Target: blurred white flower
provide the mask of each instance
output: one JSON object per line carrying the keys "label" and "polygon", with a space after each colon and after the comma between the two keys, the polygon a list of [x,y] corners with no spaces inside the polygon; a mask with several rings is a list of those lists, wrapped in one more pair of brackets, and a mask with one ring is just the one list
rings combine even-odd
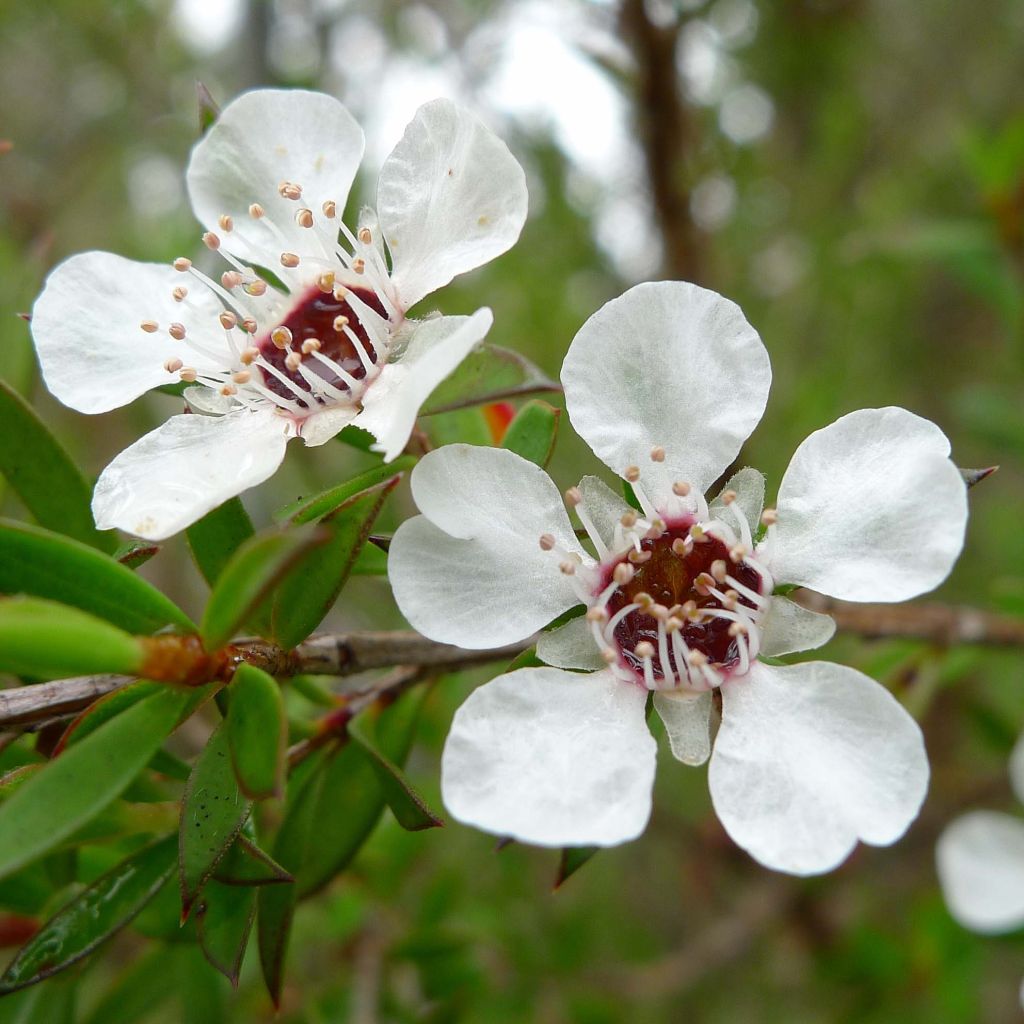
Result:
{"label": "blurred white flower", "polygon": [[856,411],[808,437],[798,448],[780,485],[777,510],[762,511],[765,479],[753,469],[741,469],[709,506],[702,493],[729,466],[764,411],[771,375],[767,352],[737,306],[712,292],[681,282],[638,285],[593,315],[574,339],[561,370],[569,415],[576,430],[611,470],[631,483],[642,510],[636,511],[593,476],[566,493],[596,552],[581,546],[553,483],[541,469],[507,451],[455,445],[428,454],[411,475],[420,515],[400,526],[391,548],[389,570],[398,604],[414,627],[436,640],[476,649],[516,642],[582,603],[586,613],[541,636],[536,653],[553,668],[516,670],[477,689],[456,714],[441,763],[443,796],[454,817],[488,831],[543,845],[612,845],[638,836],[649,818],[656,748],[644,721],[650,691],[677,759],[696,765],[709,758],[714,694],[721,696],[721,718],[709,770],[711,795],[720,820],[735,841],[768,867],[804,875],[832,869],[848,855],[858,840],[882,846],[899,838],[917,814],[927,788],[928,766],[919,727],[886,689],[854,669],[820,661],[779,667],[757,659],[817,648],[834,633],[833,621],[774,593],[777,584],[796,584],[847,600],[899,601],[932,589],[947,576],[961,550],[966,522],[966,488],[937,426],[898,407]]}
{"label": "blurred white flower", "polygon": [[[474,117],[445,99],[422,105],[380,171],[376,211],[364,208],[353,230],[340,219],[363,152],[363,133],[344,106],[327,94],[266,89],[245,94],[228,106],[194,149],[186,177],[192,208],[205,229],[204,242],[230,265],[218,278],[209,277],[184,257],[167,266],[138,263],[102,251],[75,255],[54,270],[33,310],[32,327],[46,385],[63,403],[85,413],[100,413],[127,403],[153,387],[179,379],[199,384],[186,394],[196,415],[177,415],[127,449],[106,468],[96,486],[92,508],[99,528],[118,527],[151,540],[170,536],[234,495],[270,477],[280,464],[288,438],[301,436],[307,445],[322,445],[350,422],[371,432],[388,461],[401,453],[422,402],[485,335],[493,319],[486,307],[471,316],[407,320],[407,309],[454,277],[493,259],[515,243],[526,217],[527,197],[524,173],[505,145]],[[257,270],[270,267],[288,291],[269,285]]]}

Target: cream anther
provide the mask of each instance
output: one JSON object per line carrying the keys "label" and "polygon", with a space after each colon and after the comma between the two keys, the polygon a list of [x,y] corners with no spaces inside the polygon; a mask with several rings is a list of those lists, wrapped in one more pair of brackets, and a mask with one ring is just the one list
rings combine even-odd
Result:
{"label": "cream anther", "polygon": [[641,610],[647,612],[653,607],[655,603],[653,597],[647,592],[641,591],[636,594],[634,598],[634,602],[639,605]]}
{"label": "cream anther", "polygon": [[229,291],[241,284],[243,280],[242,274],[237,271],[225,271],[221,276],[221,283],[223,287]]}
{"label": "cream anther", "polygon": [[221,244],[220,239],[214,232],[205,232],[202,237],[203,242],[210,250],[215,251],[219,249]]}
{"label": "cream anther", "polygon": [[358,230],[358,238],[361,243],[368,246],[372,241],[372,235],[370,229],[364,226]]}
{"label": "cream anther", "polygon": [[679,631],[684,625],[684,621],[676,616],[669,616],[665,624],[666,632],[669,634]]}
{"label": "cream anther", "polygon": [[605,605],[595,605],[587,610],[585,614],[587,621],[592,622],[605,622],[608,618],[608,613]]}
{"label": "cream anther", "polygon": [[737,491],[730,489],[722,492],[720,496],[724,504],[730,505],[737,500]]}
{"label": "cream anther", "polygon": [[258,220],[265,216],[265,210],[259,203],[254,203],[249,206],[248,210],[250,217]]}
{"label": "cream anther", "polygon": [[709,658],[701,651],[694,649],[688,653],[687,659],[690,664],[695,667],[703,667],[709,664]]}
{"label": "cream anther", "polygon": [[739,600],[739,593],[731,588],[724,593],[722,600],[722,606],[728,610],[734,610],[738,604]]}
{"label": "cream anther", "polygon": [[278,348],[282,350],[286,349],[291,343],[293,339],[292,333],[286,326],[279,326],[271,332],[270,337],[273,344]]}
{"label": "cream anther", "polygon": [[559,563],[559,570],[565,575],[574,575],[576,571],[576,563],[570,560],[566,560]]}
{"label": "cream anther", "polygon": [[248,295],[255,296],[261,296],[265,294],[268,288],[267,283],[260,279],[248,283],[244,286],[244,290]]}
{"label": "cream anther", "polygon": [[302,363],[302,356],[300,352],[291,351],[285,359],[285,364],[288,369],[293,371],[297,370]]}
{"label": "cream anther", "polygon": [[778,519],[777,511],[773,508],[765,508],[760,517],[762,523],[767,526],[774,525]]}
{"label": "cream anther", "polygon": [[738,564],[742,562],[748,553],[747,549],[743,544],[738,544],[730,549],[729,554],[730,560],[734,563]]}
{"label": "cream anther", "polygon": [[613,571],[612,576],[613,580],[621,586],[626,585],[633,580],[636,571],[632,565],[627,562],[617,564]]}
{"label": "cream anther", "polygon": [[183,286],[176,286],[172,291],[172,297],[177,302],[182,302],[188,296],[188,289]]}
{"label": "cream anther", "polygon": [[344,286],[340,284],[336,284],[333,290],[333,297],[338,301],[342,301],[346,299],[348,295],[348,289]]}
{"label": "cream anther", "polygon": [[666,454],[664,447],[657,445],[650,450],[650,457],[651,461],[658,463],[664,462]]}
{"label": "cream anther", "polygon": [[639,466],[631,465],[626,467],[623,473],[624,478],[631,483],[639,482],[640,474]]}
{"label": "cream anther", "polygon": [[649,614],[659,621],[662,622],[666,622],[669,618],[669,609],[663,605],[656,603],[651,606],[649,610]]}
{"label": "cream anther", "polygon": [[245,317],[242,322],[243,327],[249,334],[255,334],[258,329],[258,325],[255,319],[251,317]]}
{"label": "cream anther", "polygon": [[177,358],[170,358],[164,364],[164,369],[169,373],[177,373],[183,366],[182,360]]}
{"label": "cream anther", "polygon": [[317,287],[322,292],[326,294],[330,294],[334,288],[335,280],[335,276],[334,272],[326,272],[319,275],[316,280]]}
{"label": "cream anther", "polygon": [[645,539],[651,539],[655,540],[663,536],[667,529],[665,522],[657,517],[652,523],[645,535]]}
{"label": "cream anther", "polygon": [[698,610],[696,602],[691,599],[683,603],[680,610],[682,615],[687,619],[692,621],[696,620]]}
{"label": "cream anther", "polygon": [[698,524],[693,524],[688,531],[690,537],[697,543],[707,543],[709,539],[706,535],[702,527]]}
{"label": "cream anther", "polygon": [[247,366],[252,364],[259,356],[259,349],[254,347],[249,347],[242,352],[239,358],[241,363]]}
{"label": "cream anther", "polygon": [[218,389],[221,395],[227,397],[237,394],[237,388],[229,384],[225,384]]}
{"label": "cream anther", "polygon": [[179,257],[174,260],[172,266],[173,264],[174,269],[180,272],[187,272],[192,267],[192,261],[185,257]]}
{"label": "cream anther", "polygon": [[700,572],[694,580],[694,587],[701,596],[707,596],[710,592],[710,588],[714,587],[716,582],[713,576],[705,572]]}
{"label": "cream anther", "polygon": [[710,567],[711,576],[719,583],[724,583],[729,571],[724,560],[718,559],[713,561]]}
{"label": "cream anther", "polygon": [[218,224],[222,231],[228,233],[233,230],[233,220],[231,216],[223,213],[218,219]]}
{"label": "cream anther", "polygon": [[635,564],[641,564],[649,560],[652,556],[652,552],[648,550],[638,550],[634,549],[629,552],[627,557],[629,561]]}
{"label": "cream anther", "polygon": [[638,517],[635,511],[629,510],[620,517],[620,522],[623,527],[627,529],[631,529],[636,525]]}
{"label": "cream anther", "polygon": [[179,376],[182,381],[191,383],[197,379],[197,370],[192,367],[185,367],[179,371]]}
{"label": "cream anther", "polygon": [[333,327],[336,332],[343,332],[349,323],[349,319],[343,315],[338,315],[333,322]]}
{"label": "cream anther", "polygon": [[315,338],[310,338],[303,341],[301,347],[301,351],[305,354],[309,354],[316,351],[319,351],[322,346],[320,340]]}
{"label": "cream anther", "polygon": [[236,314],[227,310],[225,310],[220,313],[218,318],[221,325],[225,330],[230,330],[237,326],[238,320]]}
{"label": "cream anther", "polygon": [[673,553],[680,557],[685,556],[688,552],[689,548],[683,538],[677,538],[672,541],[671,549]]}
{"label": "cream anther", "polygon": [[728,635],[734,638],[748,633],[748,627],[743,623],[735,620],[728,628]]}
{"label": "cream anther", "polygon": [[610,647],[605,647],[601,649],[600,656],[609,665],[614,664],[618,659],[616,651]]}
{"label": "cream anther", "polygon": [[351,268],[356,274],[363,274],[365,271],[365,260],[361,256],[352,261]]}
{"label": "cream anther", "polygon": [[307,208],[301,208],[296,212],[295,219],[297,224],[302,227],[308,229],[312,228],[314,224],[314,219],[312,211]]}
{"label": "cream anther", "polygon": [[323,201],[322,207],[322,211],[327,219],[334,219],[337,214],[337,205],[335,201],[331,200]]}
{"label": "cream anther", "polygon": [[673,494],[679,497],[685,497],[690,493],[691,487],[686,481],[677,481],[673,483],[672,488]]}
{"label": "cream anther", "polygon": [[567,489],[564,496],[567,504],[571,507],[576,507],[582,504],[583,500],[582,493],[578,487],[572,487]]}
{"label": "cream anther", "polygon": [[183,324],[175,322],[171,324],[168,329],[168,332],[173,339],[182,340],[186,337],[186,330]]}
{"label": "cream anther", "polygon": [[251,372],[248,370],[241,370],[232,374],[232,380],[238,384],[245,384],[250,382],[251,378]]}
{"label": "cream anther", "polygon": [[539,543],[540,548],[545,551],[549,551],[554,548],[556,541],[553,535],[549,533],[545,533],[540,536]]}
{"label": "cream anther", "polygon": [[295,183],[284,181],[278,185],[278,192],[281,197],[291,200],[296,201],[301,198],[302,192],[301,186]]}
{"label": "cream anther", "polygon": [[635,647],[633,653],[638,657],[644,660],[653,658],[655,651],[654,645],[647,641],[640,641]]}
{"label": "cream anther", "polygon": [[158,331],[159,325],[155,320],[145,320],[140,323],[140,329],[147,333],[154,333]]}
{"label": "cream anther", "polygon": [[290,252],[282,252],[280,255],[280,261],[282,265],[289,269],[293,269],[299,265],[300,259],[298,255]]}

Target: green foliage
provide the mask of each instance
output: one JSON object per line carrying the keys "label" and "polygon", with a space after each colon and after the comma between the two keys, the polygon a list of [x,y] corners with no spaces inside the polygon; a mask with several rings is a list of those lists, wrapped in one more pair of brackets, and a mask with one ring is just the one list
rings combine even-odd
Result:
{"label": "green foliage", "polygon": [[224,727],[237,782],[242,792],[251,799],[260,799],[280,794],[282,790],[287,726],[281,690],[272,677],[252,665],[241,664],[235,673],[230,688],[230,701]]}
{"label": "green foliage", "polygon": [[186,530],[187,540],[194,559],[204,578],[212,586],[216,583],[223,570],[239,547],[253,535],[254,531],[251,521],[239,498],[232,498],[207,514]]}
{"label": "green foliage", "polygon": [[522,407],[510,424],[502,441],[502,447],[510,450],[544,468],[548,465],[554,452],[561,414],[560,410],[541,400],[532,400]]}
{"label": "green foliage", "polygon": [[243,958],[256,915],[256,889],[224,885],[210,880],[204,887],[201,901],[196,910],[198,940],[207,960],[237,988]]}

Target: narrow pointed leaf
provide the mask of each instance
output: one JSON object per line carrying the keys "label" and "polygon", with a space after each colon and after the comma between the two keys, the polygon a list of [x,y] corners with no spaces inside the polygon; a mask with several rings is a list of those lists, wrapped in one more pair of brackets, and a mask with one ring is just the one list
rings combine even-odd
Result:
{"label": "narrow pointed leaf", "polygon": [[289,521],[295,525],[305,524],[321,518],[339,509],[356,496],[374,489],[379,485],[410,470],[416,463],[416,458],[409,456],[401,456],[392,462],[378,466],[343,483],[311,497],[298,499],[277,511],[273,518],[279,522]]}
{"label": "narrow pointed leaf", "polygon": [[987,468],[975,469],[961,468],[960,472],[966,484],[969,489],[993,475],[999,470],[999,466],[985,467]]}
{"label": "narrow pointed leaf", "polygon": [[541,400],[533,400],[521,408],[506,430],[502,443],[503,447],[544,468],[548,465],[554,451],[562,411]]}
{"label": "narrow pointed leaf", "polygon": [[250,812],[251,802],[241,794],[232,768],[226,729],[223,722],[211,736],[206,746],[197,759],[183,794],[179,834],[179,883],[182,901],[182,918],[187,917],[201,889],[238,835]]}
{"label": "narrow pointed leaf", "polygon": [[322,532],[313,528],[282,533],[266,533],[253,537],[239,548],[219,576],[208,601],[200,629],[207,650],[216,650],[228,642],[255,614],[272,590],[303,556],[329,538]]}
{"label": "narrow pointed leaf", "polygon": [[598,847],[587,846],[585,847],[565,847],[561,852],[558,872],[554,886],[556,890],[560,887],[598,852]]}
{"label": "narrow pointed leaf", "polygon": [[401,478],[393,475],[383,481],[347,500],[320,523],[319,528],[327,538],[325,545],[307,554],[281,584],[274,596],[271,635],[282,648],[291,649],[308,637],[332,607],[350,574],[357,555],[363,546],[388,495]]}
{"label": "narrow pointed leaf", "polygon": [[156,894],[172,875],[175,858],[175,845],[172,837],[149,846],[132,855],[95,881],[53,916],[18,953],[0,979],[0,995],[12,992],[47,978],[80,960],[130,922]]}
{"label": "narrow pointed leaf", "polygon": [[279,794],[282,786],[287,735],[287,721],[280,687],[271,676],[254,666],[243,663],[237,670],[230,685],[230,702],[225,726],[231,758],[237,781],[243,793],[251,799],[260,799]]}
{"label": "narrow pointed leaf", "polygon": [[195,81],[199,123],[199,132],[200,136],[204,135],[209,128],[214,124],[220,115],[220,109],[205,84],[200,81]]}
{"label": "narrow pointed leaf", "polygon": [[366,543],[360,550],[353,565],[351,572],[352,576],[383,576],[387,574],[387,557],[385,552],[373,543]]}
{"label": "narrow pointed leaf", "polygon": [[184,612],[153,586],[125,565],[87,545],[36,526],[0,519],[0,594],[25,594],[56,601],[79,608],[132,633],[149,634],[168,626],[194,633],[195,626]]}
{"label": "narrow pointed leaf", "polygon": [[497,346],[484,344],[480,346],[466,358],[454,372],[436,388],[421,410],[421,416],[494,402],[504,399],[536,393],[561,391],[560,385],[546,376],[538,367],[517,353]]}
{"label": "narrow pointed leaf", "polygon": [[255,889],[226,886],[211,880],[205,887],[201,901],[196,910],[198,939],[204,955],[211,965],[220,972],[237,988],[240,970],[256,913],[256,893]]}
{"label": "narrow pointed leaf", "polygon": [[190,696],[186,690],[167,686],[121,713],[46,765],[0,805],[0,877],[4,877],[56,846],[111,804],[145,766],[175,726]]}
{"label": "narrow pointed leaf", "polygon": [[239,835],[224,857],[216,867],[213,873],[215,879],[225,885],[246,886],[256,886],[280,884],[294,882],[294,877],[251,840],[244,835]]}
{"label": "narrow pointed leaf", "polygon": [[0,671],[43,678],[57,678],[105,673],[134,674],[143,666],[145,653],[140,640],[104,621],[77,609],[32,597],[0,598]]}
{"label": "narrow pointed leaf", "polygon": [[141,680],[104,695],[84,710],[70,722],[54,749],[53,756],[57,756],[69,745],[81,741],[105,723],[141,700],[158,692],[163,688],[164,684],[145,680]]}
{"label": "narrow pointed leaf", "polygon": [[237,497],[229,500],[205,515],[186,530],[186,537],[195,562],[209,585],[214,585],[225,567],[238,548],[255,534],[252,523],[241,501]]}
{"label": "narrow pointed leaf", "polygon": [[0,380],[0,433],[7,441],[0,446],[0,475],[5,478],[39,524],[103,551],[111,552],[118,546],[115,532],[96,530],[91,510],[91,488],[79,470],[33,409],[4,381]]}
{"label": "narrow pointed leaf", "polygon": [[136,569],[147,562],[160,551],[160,546],[147,542],[133,540],[128,542],[117,549],[114,554],[114,558],[122,565],[132,570]]}

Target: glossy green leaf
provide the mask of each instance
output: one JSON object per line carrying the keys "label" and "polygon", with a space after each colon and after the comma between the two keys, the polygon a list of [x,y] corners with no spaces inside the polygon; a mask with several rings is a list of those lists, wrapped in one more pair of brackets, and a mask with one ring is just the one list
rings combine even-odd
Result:
{"label": "glossy green leaf", "polygon": [[318,525],[327,538],[326,544],[306,555],[284,579],[274,595],[271,616],[271,635],[282,648],[291,649],[308,637],[332,607],[350,574],[357,555],[363,546],[388,495],[401,478],[393,475],[348,499]]}
{"label": "glossy green leaf", "polygon": [[254,666],[244,663],[238,667],[230,686],[230,702],[224,728],[237,781],[243,793],[254,800],[280,794],[282,786],[287,735],[287,721],[280,687],[271,676]]}
{"label": "glossy green leaf", "polygon": [[257,886],[289,883],[294,881],[294,877],[244,834],[240,834],[213,871],[213,878],[225,885]]}
{"label": "glossy green leaf", "polygon": [[502,441],[503,447],[544,468],[548,465],[554,451],[562,411],[541,400],[533,400],[522,407],[509,425]]}
{"label": "glossy green leaf", "polygon": [[68,745],[79,742],[105,723],[141,700],[163,689],[165,684],[145,680],[141,680],[106,694],[87,707],[70,722],[54,749],[54,756],[61,753]]}
{"label": "glossy green leaf", "polygon": [[0,447],[0,473],[17,493],[34,518],[43,526],[107,552],[112,552],[118,545],[114,531],[97,532],[91,510],[91,487],[67,454],[32,408],[4,381],[0,380],[0,434],[7,440]]}
{"label": "glossy green leaf", "polygon": [[211,651],[222,647],[251,619],[272,590],[301,558],[329,538],[324,532],[311,527],[303,530],[266,533],[252,537],[237,550],[218,578],[207,604],[200,630],[205,646]]}
{"label": "glossy green leaf", "polygon": [[81,609],[132,633],[149,634],[168,626],[194,633],[195,625],[178,607],[151,584],[124,565],[84,544],[36,526],[0,519],[0,594],[26,594],[55,601]]}
{"label": "glossy green leaf", "polygon": [[554,886],[556,890],[560,887],[598,852],[599,848],[592,846],[568,847],[562,849],[560,859],[558,872]]}
{"label": "glossy green leaf", "polygon": [[104,621],[77,609],[33,597],[0,598],[0,671],[43,678],[57,678],[100,673],[135,674],[144,663],[144,650],[140,640]]}
{"label": "glossy green leaf", "polygon": [[560,385],[546,376],[539,368],[518,353],[496,346],[484,344],[473,351],[448,378],[439,385],[421,409],[421,415],[425,415],[494,402],[509,398],[542,392],[561,392]]}
{"label": "glossy green leaf", "polygon": [[196,908],[197,931],[201,948],[209,963],[226,977],[237,988],[240,970],[256,913],[256,889],[222,885],[211,879],[204,888],[202,897]]}
{"label": "glossy green leaf", "polygon": [[132,706],[49,763],[0,805],[0,878],[9,874],[56,846],[111,804],[140,772],[176,725],[190,693],[177,687],[166,687]]}
{"label": "glossy green leaf", "polygon": [[47,978],[80,960],[122,928],[151,900],[172,874],[175,860],[175,843],[172,837],[149,846],[129,857],[94,882],[53,916],[18,953],[0,979],[0,994],[9,993]]}
{"label": "glossy green leaf", "polygon": [[186,537],[195,562],[209,585],[214,585],[232,556],[255,533],[251,521],[239,498],[234,497],[210,512],[186,529]]}
{"label": "glossy green leaf", "polygon": [[232,766],[225,724],[220,724],[197,759],[185,788],[182,800],[179,836],[179,881],[182,903],[182,918],[187,917],[201,889],[238,835],[250,812],[251,804],[240,792]]}

